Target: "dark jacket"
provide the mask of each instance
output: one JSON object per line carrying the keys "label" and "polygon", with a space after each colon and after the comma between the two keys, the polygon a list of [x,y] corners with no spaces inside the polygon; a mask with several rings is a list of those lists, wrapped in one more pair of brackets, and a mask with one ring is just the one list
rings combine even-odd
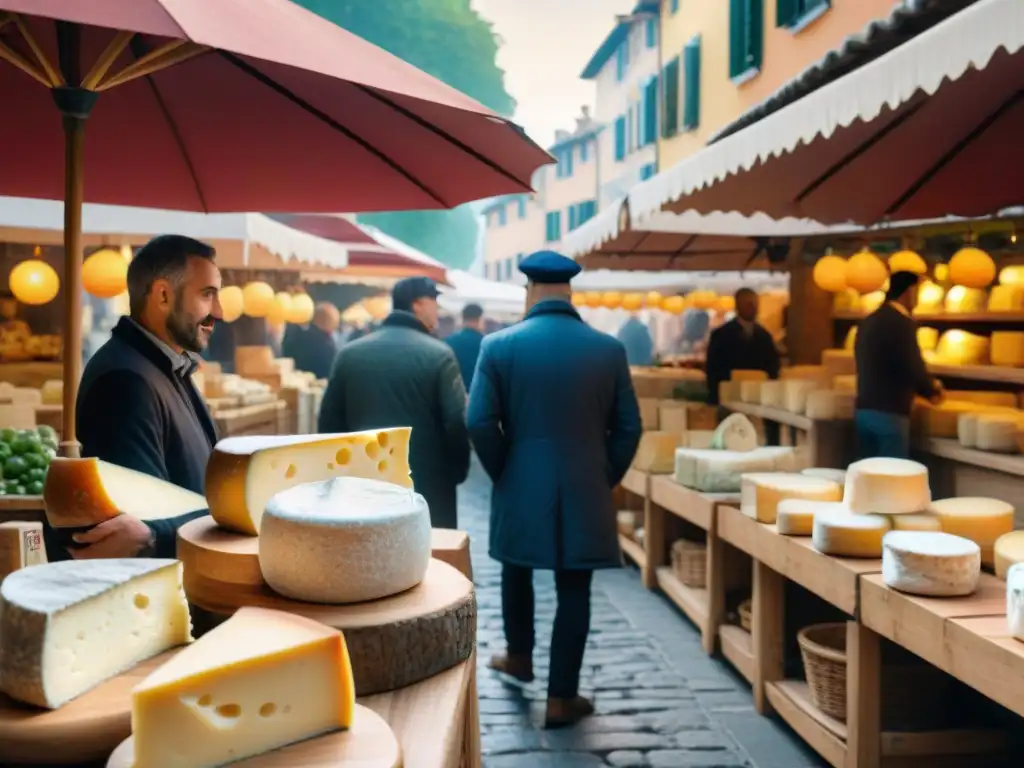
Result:
{"label": "dark jacket", "polygon": [[738,319],[734,318],[717,329],[711,334],[706,355],[706,370],[709,393],[709,402],[714,405],[718,404],[719,384],[729,380],[734,370],[764,370],[772,380],[778,378],[780,367],[780,356],[770,333],[760,325],[755,322],[752,334],[748,336]]}
{"label": "dark jacket", "polygon": [[300,336],[294,339],[290,346],[296,369],[312,373],[319,379],[328,379],[337,353],[334,337],[312,323]]}
{"label": "dark jacket", "polygon": [[377,331],[342,347],[322,401],[318,427],[322,434],[407,426],[411,428],[410,464],[415,490],[426,498],[434,527],[455,528],[457,523],[456,486],[465,480],[469,470],[470,446],[465,424],[466,396],[454,353],[445,343],[430,336],[423,325],[409,312],[394,311]]}
{"label": "dark jacket", "polygon": [[874,410],[909,417],[914,395],[931,398],[936,392],[933,377],[929,374],[917,340],[917,324],[913,319],[887,303],[859,323],[855,347],[858,391],[856,405],[857,409]]}
{"label": "dark jacket", "polygon": [[636,317],[630,317],[619,330],[617,336],[618,340],[624,345],[629,365],[634,366],[650,366],[653,361],[653,340],[649,328]]}
{"label": "dark jacket", "polygon": [[460,370],[465,388],[468,392],[471,388],[474,371],[476,367],[481,345],[484,337],[480,331],[469,328],[464,328],[451,335],[445,340],[454,351]]}
{"label": "dark jacket", "polygon": [[642,431],[639,410],[622,343],[586,325],[568,301],[548,300],[535,304],[522,322],[485,338],[471,393],[468,418],[470,433],[481,462],[493,481],[489,554],[500,562],[541,569],[591,569],[621,566],[612,489],[620,482],[632,462]]}
{"label": "dark jacket", "polygon": [[[192,383],[173,373],[170,359],[128,318],[122,318],[112,332],[111,338],[101,347],[85,366],[77,398],[77,436],[82,445],[81,456],[100,459],[148,474],[200,494],[204,493],[206,466],[217,438],[215,426],[204,402]],[[175,558],[177,529],[185,522],[207,513],[200,511],[179,517],[147,522],[156,535],[155,557]],[[69,559],[68,552],[51,536],[47,536],[47,555],[52,560]]]}

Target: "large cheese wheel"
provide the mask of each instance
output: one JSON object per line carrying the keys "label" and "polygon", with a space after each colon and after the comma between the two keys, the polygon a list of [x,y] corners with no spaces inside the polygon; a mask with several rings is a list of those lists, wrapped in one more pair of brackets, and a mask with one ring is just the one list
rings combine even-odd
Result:
{"label": "large cheese wheel", "polygon": [[776,527],[779,534],[794,536],[811,536],[813,532],[813,524],[815,515],[824,511],[839,510],[843,508],[842,502],[788,498],[778,502],[777,511]]}
{"label": "large cheese wheel", "polygon": [[338,477],[327,481],[303,484],[278,493],[267,504],[260,535],[259,557],[262,574],[271,588],[285,597],[308,602],[339,604],[362,602],[396,594],[418,585],[427,571],[431,549],[430,517],[425,498],[411,490],[391,483],[352,477]]}
{"label": "large cheese wheel", "polygon": [[793,473],[754,473],[743,475],[741,483],[741,510],[761,523],[772,524],[776,523],[778,505],[785,499],[806,499],[818,501],[839,501],[843,498],[841,485],[830,480]]}
{"label": "large cheese wheel", "polygon": [[887,586],[907,593],[925,596],[966,596],[975,591],[980,577],[981,551],[977,544],[965,538],[942,532],[894,531],[886,534],[882,543],[882,577]]}
{"label": "large cheese wheel", "polygon": [[758,447],[757,431],[749,418],[742,414],[731,414],[723,420],[714,432],[711,442],[711,449],[742,452],[751,451]]}
{"label": "large cheese wheel", "polygon": [[1024,530],[1017,530],[1004,534],[997,539],[993,546],[995,574],[1000,578],[1006,579],[1008,571],[1013,564],[1024,562]]}
{"label": "large cheese wheel", "polygon": [[989,564],[993,562],[993,548],[996,541],[1003,535],[1014,529],[1014,507],[1007,502],[993,498],[977,497],[963,497],[933,501],[928,508],[928,512],[937,517],[942,531],[968,539],[978,544],[982,553],[982,562]]}
{"label": "large cheese wheel", "polygon": [[812,534],[812,544],[816,550],[829,555],[847,557],[877,558],[881,556],[883,536],[890,530],[888,518],[878,515],[869,515],[853,514],[844,508],[822,510],[815,515]]}
{"label": "large cheese wheel", "polygon": [[851,464],[847,470],[844,500],[852,512],[860,514],[874,513],[883,515],[904,514],[925,511],[931,499],[927,467],[917,462],[903,459],[879,458],[869,458]]}

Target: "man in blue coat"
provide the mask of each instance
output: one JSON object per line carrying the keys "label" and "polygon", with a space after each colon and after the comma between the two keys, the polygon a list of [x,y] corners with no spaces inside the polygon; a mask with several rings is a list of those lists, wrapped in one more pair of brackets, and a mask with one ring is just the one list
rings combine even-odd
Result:
{"label": "man in blue coat", "polygon": [[590,622],[590,587],[594,569],[622,566],[612,494],[631,464],[641,436],[641,420],[623,345],[613,337],[590,328],[572,307],[570,281],[581,270],[576,263],[554,252],[542,251],[525,258],[519,268],[528,277],[527,314],[522,322],[485,338],[471,389],[467,422],[479,459],[493,481],[489,555],[502,563],[502,606],[508,653],[491,659],[491,668],[524,682],[533,680],[534,618],[533,569],[554,570],[558,601],[552,637],[546,721],[549,727],[572,724],[594,711],[592,703],[578,694],[580,670]]}
{"label": "man in blue coat", "polygon": [[471,303],[464,306],[462,313],[462,328],[445,340],[455,353],[466,390],[470,391],[473,377],[484,335],[482,330],[483,324],[483,310],[481,305]]}

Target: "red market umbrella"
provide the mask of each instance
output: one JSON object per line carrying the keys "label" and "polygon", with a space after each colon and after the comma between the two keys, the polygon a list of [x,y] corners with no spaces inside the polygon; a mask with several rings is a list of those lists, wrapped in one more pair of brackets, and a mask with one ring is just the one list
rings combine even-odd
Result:
{"label": "red market umbrella", "polygon": [[0,145],[7,148],[0,188],[5,195],[65,200],[65,283],[64,454],[76,456],[75,403],[80,367],[81,206],[84,198],[92,202],[212,212],[279,211],[329,212],[444,208],[496,194],[529,190],[533,171],[552,159],[511,124],[468,97],[346,31],[285,0],[0,0],[0,60],[0,91],[8,108],[0,125]]}

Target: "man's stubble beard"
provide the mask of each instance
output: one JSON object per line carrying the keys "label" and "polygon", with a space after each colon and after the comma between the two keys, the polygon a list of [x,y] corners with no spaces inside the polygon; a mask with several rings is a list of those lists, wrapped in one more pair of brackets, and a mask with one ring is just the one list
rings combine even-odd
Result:
{"label": "man's stubble beard", "polygon": [[198,354],[205,350],[206,344],[202,342],[199,336],[199,323],[190,323],[182,305],[183,304],[181,291],[176,292],[174,308],[166,323],[167,331],[172,341],[187,351]]}

